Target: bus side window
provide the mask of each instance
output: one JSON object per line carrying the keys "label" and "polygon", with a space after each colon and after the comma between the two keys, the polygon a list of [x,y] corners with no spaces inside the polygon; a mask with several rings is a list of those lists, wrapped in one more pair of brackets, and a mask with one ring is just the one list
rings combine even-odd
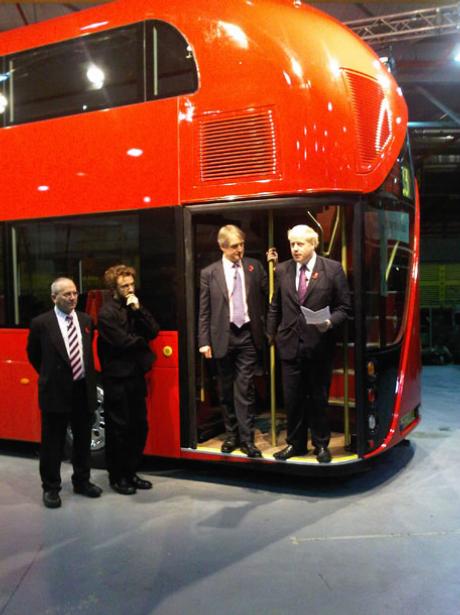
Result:
{"label": "bus side window", "polygon": [[141,23],[23,52],[5,57],[7,109],[6,126],[73,114],[89,112],[93,110],[141,102],[144,98],[143,24]]}
{"label": "bus side window", "polygon": [[[191,48],[185,39],[173,26],[161,21],[148,21],[101,32],[95,34],[10,55],[2,58],[2,87],[4,92],[0,101],[0,113],[4,113],[4,125],[12,125],[142,102],[148,99],[163,98],[193,92],[198,86],[197,70]],[[145,74],[149,77],[145,86]],[[144,46],[146,32],[148,40]]]}
{"label": "bus side window", "polygon": [[[68,276],[74,279],[80,292],[78,309],[88,311],[94,318],[107,295],[104,285],[104,273],[107,268],[118,263],[125,263],[137,269],[137,285],[142,302],[154,313],[162,329],[177,329],[176,306],[176,252],[174,206],[130,213],[103,214],[16,223],[14,227],[15,241],[14,259],[16,276],[14,284],[17,295],[15,299],[15,325],[27,326],[32,318],[52,307],[50,296],[50,283],[58,276]],[[0,271],[0,298],[2,295],[2,275]]]}
{"label": "bus side window", "polygon": [[167,23],[158,21],[154,23],[152,28],[154,65],[153,70],[153,85],[152,93],[154,98],[163,98],[196,91],[198,84],[197,71],[191,48],[185,39],[177,30]]}

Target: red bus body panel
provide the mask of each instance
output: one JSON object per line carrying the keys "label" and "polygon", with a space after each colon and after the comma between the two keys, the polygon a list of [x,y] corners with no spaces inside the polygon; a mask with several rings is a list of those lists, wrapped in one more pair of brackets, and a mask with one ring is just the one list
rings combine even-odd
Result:
{"label": "red bus body panel", "polygon": [[38,407],[37,374],[28,361],[25,349],[27,340],[28,331],[21,329],[0,329],[0,397],[1,401],[0,424],[0,438],[36,442],[40,441],[40,417]]}
{"label": "red bus body panel", "polygon": [[[26,351],[28,331],[23,329],[0,329],[0,368],[2,376],[0,380],[1,409],[0,416],[0,438],[36,442],[40,442],[40,412],[38,406],[38,376],[28,361]],[[154,368],[147,377],[149,391],[148,412],[149,422],[151,426],[145,450],[146,454],[176,457],[180,455],[180,433],[178,365],[178,339],[177,332],[162,331],[151,345],[157,357]],[[169,356],[165,356],[165,348]]]}
{"label": "red bus body panel", "polygon": [[[262,197],[338,192],[368,193],[377,189],[388,175],[404,143],[407,126],[407,107],[397,84],[371,49],[339,22],[309,6],[286,0],[248,2],[240,0],[122,0],[0,34],[0,56],[150,19],[167,21],[183,34],[194,52],[200,84],[196,93],[0,129],[0,148],[9,154],[2,160],[2,221],[123,210]],[[26,330],[1,330],[0,358],[2,405],[0,416],[0,437],[39,441],[36,377],[25,356]],[[149,378],[149,418],[151,426],[145,452],[165,456],[191,456],[190,452],[180,450],[178,332],[162,332],[154,344],[158,359]],[[417,406],[420,398],[416,273],[412,275],[395,417],[385,447],[402,437],[397,428],[400,416]],[[255,154],[247,144],[260,135],[263,146]],[[169,357],[163,353],[166,346],[173,350]],[[129,155],[135,147],[141,155]],[[340,398],[342,385],[335,392]]]}
{"label": "red bus body panel", "polygon": [[[372,50],[343,25],[313,8],[284,1],[249,3],[236,0],[223,3],[214,0],[172,1],[124,0],[4,33],[0,38],[0,51],[2,55],[148,19],[162,19],[174,25],[183,33],[195,53],[199,74],[199,88],[196,94],[9,127],[0,131],[0,146],[11,153],[3,162],[6,176],[22,170],[23,183],[4,183],[3,203],[14,204],[6,207],[4,219],[34,217],[39,211],[48,216],[234,198],[333,191],[371,192],[386,178],[404,142],[407,124],[407,107],[396,83]],[[266,122],[272,133],[261,156],[266,163],[259,175],[251,167],[252,156],[244,157],[248,134],[232,142],[233,151],[222,157],[210,180],[206,175],[206,156],[219,151],[219,140],[228,141],[228,119],[245,129],[254,117]],[[212,125],[217,131],[209,146],[203,144],[203,130]],[[228,174],[229,163],[236,156],[241,162],[241,175]],[[126,154],[133,147],[144,153],[134,158]],[[358,101],[365,96],[365,107]]]}
{"label": "red bus body panel", "polygon": [[177,332],[163,332],[153,341],[152,347],[157,357],[154,368],[147,377],[149,390],[148,403],[148,416],[150,428],[144,453],[167,457],[180,457],[180,424],[179,401],[179,370],[178,337]]}
{"label": "red bus body panel", "polygon": [[[178,204],[178,143],[176,130],[165,130],[165,126],[175,126],[177,119],[177,100],[169,99],[84,115],[77,115],[10,127],[0,130],[0,141],[3,151],[10,151],[2,162],[2,175],[13,178],[21,168],[21,182],[5,182],[2,198],[3,203],[14,204],[2,210],[2,220],[28,218],[39,215],[57,216],[119,210],[137,209],[150,206]],[[134,150],[142,150],[143,154],[135,157],[127,153]]]}

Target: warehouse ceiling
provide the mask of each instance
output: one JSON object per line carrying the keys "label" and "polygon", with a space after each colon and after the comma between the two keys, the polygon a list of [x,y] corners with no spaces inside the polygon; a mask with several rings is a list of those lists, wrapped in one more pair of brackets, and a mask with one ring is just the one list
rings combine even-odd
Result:
{"label": "warehouse ceiling", "polygon": [[[419,169],[455,173],[456,192],[460,193],[460,110],[460,59],[455,61],[455,55],[460,55],[460,3],[433,1],[422,3],[380,3],[376,2],[356,3],[345,1],[339,3],[317,2],[311,4],[344,22],[372,46],[380,56],[387,57],[392,71],[403,90],[408,103],[412,146],[416,165]],[[18,3],[0,0],[0,31],[10,29],[78,11],[104,2],[83,2],[63,3],[38,0],[26,3]]]}
{"label": "warehouse ceiling", "polygon": [[409,109],[411,140],[416,165],[419,170],[444,173],[457,172],[448,181],[453,183],[452,190],[460,194],[460,180],[457,175],[460,168],[460,58],[455,62],[455,56],[460,54],[460,3],[439,2],[385,4],[375,3],[358,4],[354,3],[315,3],[317,7],[329,13],[345,23],[367,41],[381,57],[388,57],[392,71],[403,90]]}

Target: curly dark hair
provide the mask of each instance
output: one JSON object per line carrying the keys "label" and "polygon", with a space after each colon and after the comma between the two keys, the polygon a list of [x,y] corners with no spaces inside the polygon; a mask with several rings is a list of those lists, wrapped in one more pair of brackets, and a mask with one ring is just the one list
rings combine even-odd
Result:
{"label": "curly dark hair", "polygon": [[117,281],[120,276],[132,276],[135,280],[136,276],[136,272],[134,268],[123,264],[119,264],[111,267],[105,271],[104,276],[104,280],[107,288],[113,291],[117,288]]}

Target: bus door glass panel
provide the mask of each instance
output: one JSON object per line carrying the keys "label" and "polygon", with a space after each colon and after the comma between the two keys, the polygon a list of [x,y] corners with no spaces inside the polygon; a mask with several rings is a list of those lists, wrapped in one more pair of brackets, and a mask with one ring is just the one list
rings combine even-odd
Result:
{"label": "bus door glass panel", "polygon": [[368,417],[368,439],[375,447],[383,440],[387,433],[392,420],[397,378],[401,353],[401,343],[405,326],[406,304],[411,256],[410,238],[413,232],[413,208],[400,201],[381,199],[365,207],[364,216],[364,311],[366,319],[366,360],[372,360],[376,367],[376,377],[367,382],[366,398]]}
{"label": "bus door glass panel", "polygon": [[403,331],[410,260],[411,255],[410,242],[412,220],[409,207],[388,204],[384,207],[367,207],[365,213],[365,304],[367,339],[367,347],[385,348],[400,341]]}
{"label": "bus door glass panel", "polygon": [[135,25],[108,31],[8,56],[6,60],[9,110],[7,124],[16,124],[54,117],[86,112],[97,109],[114,107],[144,100],[143,24]]}

